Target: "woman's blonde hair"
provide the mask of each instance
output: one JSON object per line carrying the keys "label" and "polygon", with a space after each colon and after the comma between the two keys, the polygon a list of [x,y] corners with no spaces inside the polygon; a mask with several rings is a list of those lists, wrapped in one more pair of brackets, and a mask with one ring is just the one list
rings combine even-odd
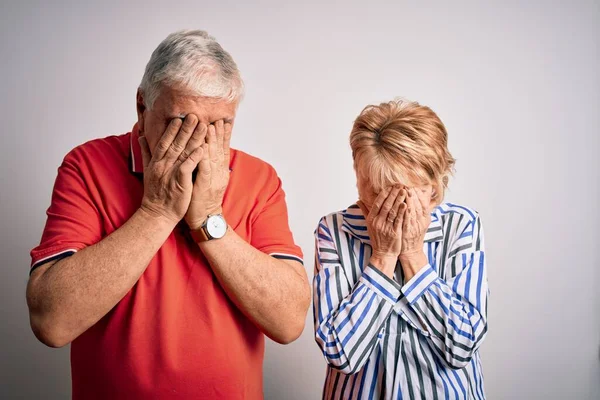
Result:
{"label": "woman's blonde hair", "polygon": [[449,178],[452,173],[455,162],[447,147],[447,132],[444,125],[439,118],[430,108],[411,101],[395,100],[365,107],[355,121],[350,137],[350,141],[357,177],[367,180],[376,193],[386,187],[400,183],[405,185],[431,184],[435,187],[433,201],[441,203]]}

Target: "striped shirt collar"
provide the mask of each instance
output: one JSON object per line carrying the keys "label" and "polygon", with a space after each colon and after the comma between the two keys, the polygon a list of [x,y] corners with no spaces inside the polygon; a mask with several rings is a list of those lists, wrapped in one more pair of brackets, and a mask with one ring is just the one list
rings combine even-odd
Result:
{"label": "striped shirt collar", "polygon": [[[370,245],[371,243],[367,231],[366,221],[362,211],[356,203],[355,203],[342,212],[343,221],[341,229],[355,237],[362,242]],[[437,212],[440,207],[436,207],[431,214],[432,220],[425,236],[424,243],[440,241],[443,239],[443,234],[441,220]]]}

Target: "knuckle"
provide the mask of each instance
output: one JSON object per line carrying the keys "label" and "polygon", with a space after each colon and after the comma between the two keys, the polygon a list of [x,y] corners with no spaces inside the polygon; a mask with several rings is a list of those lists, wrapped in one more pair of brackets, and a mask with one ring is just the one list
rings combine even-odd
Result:
{"label": "knuckle", "polygon": [[163,151],[167,150],[169,146],[168,146],[166,142],[162,141],[161,141],[157,144],[157,148],[162,151]]}
{"label": "knuckle", "polygon": [[183,146],[179,143],[175,142],[173,142],[170,147],[171,147],[171,150],[178,153],[182,152],[184,150]]}

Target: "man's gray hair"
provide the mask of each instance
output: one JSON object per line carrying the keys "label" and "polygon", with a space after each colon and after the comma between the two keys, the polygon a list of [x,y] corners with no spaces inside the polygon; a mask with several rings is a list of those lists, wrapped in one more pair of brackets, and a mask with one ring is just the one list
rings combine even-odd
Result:
{"label": "man's gray hair", "polygon": [[161,86],[180,85],[192,91],[195,95],[233,102],[238,101],[243,97],[244,85],[236,64],[230,54],[211,36],[207,32],[199,30],[182,30],[171,34],[159,44],[152,54],[139,87],[142,93],[146,107],[151,108],[159,95]]}

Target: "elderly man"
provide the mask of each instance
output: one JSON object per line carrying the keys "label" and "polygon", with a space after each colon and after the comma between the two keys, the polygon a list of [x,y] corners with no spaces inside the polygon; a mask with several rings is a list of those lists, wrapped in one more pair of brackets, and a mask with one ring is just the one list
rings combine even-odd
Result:
{"label": "elderly man", "polygon": [[272,166],[241,151],[229,149],[230,137],[243,86],[235,61],[212,37],[201,31],[182,31],[169,35],[151,55],[137,94],[137,121],[130,133],[91,141],[70,151],[59,168],[41,244],[31,251],[32,265],[27,294],[32,329],[40,341],[56,348],[71,343],[73,399],[184,399],[262,399],[263,333],[279,343],[290,343],[301,334],[310,300],[310,290],[299,247],[295,245],[288,225],[287,210],[281,182]]}

